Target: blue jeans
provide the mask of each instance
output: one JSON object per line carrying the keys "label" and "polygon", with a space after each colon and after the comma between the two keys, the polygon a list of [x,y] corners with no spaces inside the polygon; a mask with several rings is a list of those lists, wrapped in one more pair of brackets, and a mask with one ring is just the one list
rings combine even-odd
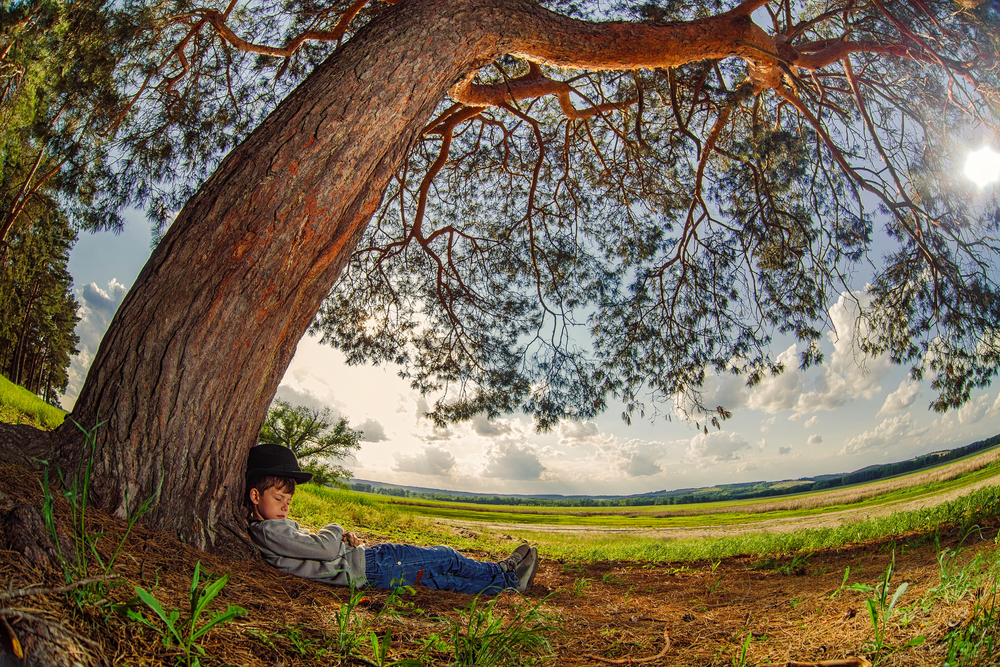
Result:
{"label": "blue jeans", "polygon": [[507,589],[516,589],[519,581],[513,572],[503,572],[498,564],[473,560],[446,546],[421,547],[402,544],[382,543],[365,548],[366,576],[370,587],[389,589],[396,585],[420,585],[437,590],[444,590],[470,594],[495,594]]}

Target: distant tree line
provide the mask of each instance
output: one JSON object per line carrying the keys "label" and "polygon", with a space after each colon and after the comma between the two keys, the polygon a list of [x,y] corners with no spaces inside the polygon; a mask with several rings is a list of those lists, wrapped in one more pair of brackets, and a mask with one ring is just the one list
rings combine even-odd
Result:
{"label": "distant tree line", "polygon": [[365,483],[353,483],[350,488],[355,491],[384,495],[398,497],[403,497],[408,498],[413,497],[426,498],[436,494],[414,494],[408,490],[396,487],[373,487],[373,485]]}
{"label": "distant tree line", "polygon": [[67,270],[68,254],[77,237],[57,208],[52,208],[18,226],[0,246],[0,372],[11,381],[37,394],[47,402],[59,406],[58,396],[67,389],[70,358],[78,352],[79,337],[74,333],[79,305],[72,293],[72,280]]}
{"label": "distant tree line", "polygon": [[[895,476],[948,462],[995,446],[1000,445],[1000,433],[990,438],[948,451],[930,453],[902,462],[867,467],[843,476],[838,480],[830,480],[829,486],[850,485]],[[821,485],[816,488],[826,488]]]}
{"label": "distant tree line", "polygon": [[506,506],[609,508],[614,507],[677,505],[789,495],[878,480],[942,464],[1000,445],[1000,433],[990,438],[951,450],[926,454],[902,462],[870,466],[847,474],[823,476],[819,479],[802,479],[800,483],[776,487],[783,482],[755,482],[721,485],[707,489],[685,489],[670,491],[663,490],[635,496],[600,498],[587,497],[545,498],[493,495],[489,496],[474,496],[436,492],[418,493],[396,487],[378,487],[365,483],[352,483],[351,488],[356,491],[409,498]]}

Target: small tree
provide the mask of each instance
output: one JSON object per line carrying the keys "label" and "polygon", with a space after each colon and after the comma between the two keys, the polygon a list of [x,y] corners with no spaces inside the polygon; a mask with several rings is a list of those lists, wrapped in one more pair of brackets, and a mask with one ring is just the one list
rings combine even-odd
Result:
{"label": "small tree", "polygon": [[296,455],[305,471],[313,473],[313,481],[318,484],[348,488],[347,482],[353,477],[352,473],[342,466],[323,463],[324,458],[341,460],[360,448],[360,442],[363,432],[350,427],[346,418],[341,417],[331,428],[333,417],[329,408],[318,409],[296,406],[277,398],[272,404],[260,432],[260,441],[279,444],[289,447]]}

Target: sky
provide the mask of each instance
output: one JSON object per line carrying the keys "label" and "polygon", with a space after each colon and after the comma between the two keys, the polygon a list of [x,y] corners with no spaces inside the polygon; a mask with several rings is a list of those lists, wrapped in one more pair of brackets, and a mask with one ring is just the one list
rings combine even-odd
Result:
{"label": "sky", "polygon": [[[941,415],[927,409],[935,394],[927,382],[910,381],[905,368],[893,367],[886,358],[866,358],[854,346],[854,300],[844,295],[828,309],[834,328],[822,341],[825,364],[805,372],[798,370],[798,350],[792,340],[774,349],[788,370],[748,390],[741,377],[709,375],[704,388],[705,405],[725,405],[734,417],[706,435],[681,418],[634,419],[626,425],[616,404],[595,420],[561,423],[549,433],[536,433],[528,416],[516,414],[492,421],[481,418],[439,429],[423,416],[429,402],[397,376],[395,367],[346,366],[342,353],[307,336],[300,342],[276,395],[294,404],[330,409],[364,432],[362,448],[346,465],[356,478],[405,485],[488,493],[614,495],[762,480],[772,481],[850,471],[872,464],[899,461],[927,452],[965,445],[1000,433],[1000,385],[974,393],[966,406]],[[73,360],[64,407],[71,409],[107,325],[150,254],[150,226],[137,211],[121,233],[83,233],[70,255],[69,269],[80,305],[80,354]]]}

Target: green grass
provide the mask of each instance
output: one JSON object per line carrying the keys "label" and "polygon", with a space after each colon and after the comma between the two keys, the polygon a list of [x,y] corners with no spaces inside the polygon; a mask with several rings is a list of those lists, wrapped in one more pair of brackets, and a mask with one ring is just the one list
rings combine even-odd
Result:
{"label": "green grass", "polygon": [[[827,504],[819,507],[761,512],[750,510],[759,500],[733,501],[677,507],[663,506],[631,508],[602,508],[598,511],[576,508],[494,507],[449,501],[410,501],[372,494],[360,494],[376,502],[397,506],[402,511],[411,511],[420,516],[468,522],[498,523],[522,526],[528,529],[531,525],[578,526],[621,528],[652,528],[744,525],[767,520],[811,516],[842,510],[863,508],[930,497],[1000,475],[1000,460],[978,470],[972,471],[950,480],[927,483],[892,491],[851,503]],[[841,489],[812,493],[810,497],[836,493]],[[748,508],[746,512],[736,511],[741,506]]]}
{"label": "green grass", "polygon": [[[805,529],[787,533],[746,533],[724,537],[668,540],[617,534],[603,535],[534,531],[528,526],[508,529],[512,535],[489,529],[457,532],[450,526],[434,522],[422,514],[428,508],[396,504],[368,494],[326,489],[307,484],[298,487],[292,507],[293,518],[316,528],[331,522],[370,536],[370,540],[404,541],[419,544],[447,543],[464,550],[482,550],[497,556],[507,553],[520,538],[537,544],[546,557],[588,561],[617,560],[645,562],[714,560],[739,555],[762,556],[814,550],[879,539],[931,532],[943,525],[966,527],[1000,515],[1000,487],[985,487],[953,501],[924,509],[895,513],[889,516],[844,524],[835,528]],[[566,517],[571,521],[581,517]],[[690,519],[707,519],[702,516]]]}
{"label": "green grass", "polygon": [[50,430],[55,428],[61,424],[68,413],[46,403],[31,392],[11,382],[5,377],[0,374],[0,422],[19,424],[29,424],[36,427]]}

